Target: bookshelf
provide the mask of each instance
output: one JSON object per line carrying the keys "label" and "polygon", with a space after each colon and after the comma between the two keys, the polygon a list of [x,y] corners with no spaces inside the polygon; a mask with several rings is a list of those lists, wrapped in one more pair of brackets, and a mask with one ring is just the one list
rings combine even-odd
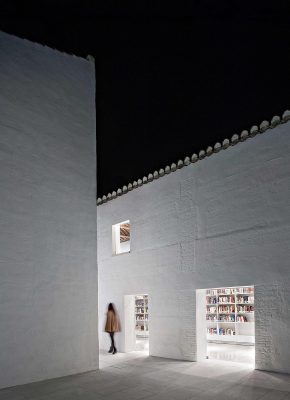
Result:
{"label": "bookshelf", "polygon": [[254,311],[254,286],[243,286],[241,287],[229,287],[210,289],[206,289],[206,314],[207,336],[207,341],[218,342],[228,342],[248,344],[254,344],[255,340]]}
{"label": "bookshelf", "polygon": [[149,336],[149,329],[148,322],[149,324],[148,311],[148,295],[138,295],[136,296],[135,297],[135,326],[136,338],[148,338]]}

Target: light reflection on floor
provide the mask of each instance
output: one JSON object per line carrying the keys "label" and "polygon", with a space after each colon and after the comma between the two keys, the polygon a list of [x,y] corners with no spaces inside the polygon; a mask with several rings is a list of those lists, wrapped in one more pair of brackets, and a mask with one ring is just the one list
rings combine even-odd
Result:
{"label": "light reflection on floor", "polygon": [[255,360],[255,346],[229,344],[228,344],[207,343],[207,351],[208,359],[211,359],[224,361],[228,361],[246,364],[254,366]]}
{"label": "light reflection on floor", "polygon": [[149,353],[149,339],[147,338],[136,338],[136,351],[144,351]]}

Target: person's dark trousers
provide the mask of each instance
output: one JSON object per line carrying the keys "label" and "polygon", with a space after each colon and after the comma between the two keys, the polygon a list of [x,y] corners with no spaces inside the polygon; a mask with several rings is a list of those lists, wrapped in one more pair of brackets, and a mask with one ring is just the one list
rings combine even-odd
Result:
{"label": "person's dark trousers", "polygon": [[114,354],[118,351],[117,350],[115,346],[114,337],[114,332],[109,332],[110,337],[111,341],[111,346],[109,352]]}

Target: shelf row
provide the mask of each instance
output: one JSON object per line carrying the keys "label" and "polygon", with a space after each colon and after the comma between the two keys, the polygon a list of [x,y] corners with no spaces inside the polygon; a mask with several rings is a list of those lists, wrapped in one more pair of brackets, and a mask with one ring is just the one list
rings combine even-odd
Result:
{"label": "shelf row", "polygon": [[206,322],[217,323],[232,324],[242,324],[240,325],[248,324],[252,324],[255,322],[253,321],[222,321],[218,320],[220,321],[208,321]]}
{"label": "shelf row", "polygon": [[254,311],[254,306],[252,305],[242,305],[244,306],[238,305],[226,305],[222,304],[224,305],[207,305],[206,313],[208,314],[212,314],[237,313],[253,313]]}
{"label": "shelf row", "polygon": [[221,329],[216,330],[218,329],[207,330],[207,339],[210,340],[228,340],[232,341],[243,342],[254,343],[255,339],[253,335],[242,335],[238,334],[235,330],[229,328],[225,329],[226,328],[219,328]]}
{"label": "shelf row", "polygon": [[254,292],[254,287],[233,287],[231,288],[210,289],[207,289],[206,291],[206,295],[209,296],[227,295],[236,294],[253,294]]}
{"label": "shelf row", "polygon": [[206,317],[206,321],[209,322],[241,322],[243,323],[248,322],[252,322],[251,318],[250,321],[245,314],[222,313],[224,314],[207,314]]}
{"label": "shelf row", "polygon": [[[206,315],[213,316],[224,315],[234,314],[233,313],[228,312],[229,313],[225,312],[220,312],[218,313],[206,313]],[[254,315],[254,312],[238,312],[234,313],[235,315],[245,315],[243,314],[250,315]]]}
{"label": "shelf row", "polygon": [[243,296],[245,297],[231,298],[218,297],[220,298],[214,297],[209,297],[206,302],[207,305],[224,304],[242,304],[240,305],[247,304],[254,304],[254,297],[252,296]]}
{"label": "shelf row", "polygon": [[135,329],[138,330],[144,331],[143,330],[147,331],[149,329],[147,328],[149,327],[145,326],[140,325],[142,326],[138,325],[137,325],[136,324]]}
{"label": "shelf row", "polygon": [[233,329],[229,328],[208,328],[207,331],[208,334],[213,335],[227,335],[231,336],[236,335],[236,333]]}

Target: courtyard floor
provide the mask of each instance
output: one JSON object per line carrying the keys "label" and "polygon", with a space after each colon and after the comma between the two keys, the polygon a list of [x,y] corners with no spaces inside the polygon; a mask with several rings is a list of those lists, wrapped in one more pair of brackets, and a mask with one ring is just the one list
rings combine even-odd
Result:
{"label": "courtyard floor", "polygon": [[206,360],[200,363],[185,362],[146,356],[146,352],[134,352],[127,354],[120,353],[113,355],[104,353],[100,354],[100,370],[6,389],[0,390],[0,400],[129,400],[137,400],[141,399],[152,400],[201,400],[210,399],[233,400],[237,399],[246,400],[260,399],[265,400],[290,400],[290,375],[263,372],[252,369],[246,364],[220,360]]}

